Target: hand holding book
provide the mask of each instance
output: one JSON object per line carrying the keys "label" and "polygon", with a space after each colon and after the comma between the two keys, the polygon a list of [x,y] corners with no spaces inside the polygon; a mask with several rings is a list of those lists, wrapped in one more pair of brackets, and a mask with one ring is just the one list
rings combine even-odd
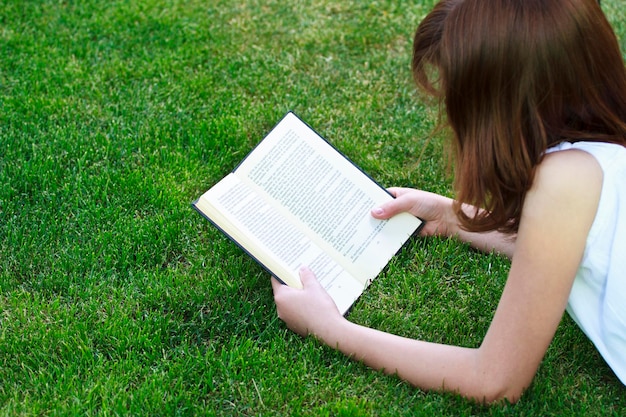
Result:
{"label": "hand holding book", "polygon": [[330,325],[333,321],[342,317],[333,300],[319,283],[316,276],[309,268],[303,267],[299,272],[303,288],[300,290],[291,288],[282,284],[272,276],[272,285],[277,309],[278,317],[285,321],[289,328],[302,336],[306,336],[310,333],[318,334],[321,330],[316,330],[319,323],[323,326]]}

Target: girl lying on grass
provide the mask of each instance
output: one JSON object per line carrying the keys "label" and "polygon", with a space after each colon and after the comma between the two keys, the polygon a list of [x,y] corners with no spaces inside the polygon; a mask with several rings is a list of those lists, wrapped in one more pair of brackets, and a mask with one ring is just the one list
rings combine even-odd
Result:
{"label": "girl lying on grass", "polygon": [[374,217],[382,220],[406,211],[427,221],[422,235],[456,237],[484,251],[499,251],[512,259],[510,270],[495,316],[479,348],[464,348],[408,339],[356,325],[343,318],[309,269],[301,269],[302,290],[290,288],[272,280],[278,315],[293,330],[302,335],[312,334],[324,343],[374,368],[397,375],[421,389],[452,391],[487,403],[502,399],[516,402],[530,384],[566,309],[592,341],[621,381],[626,383],[626,155],[626,71],[615,35],[596,0],[441,0],[419,26],[414,38],[413,73],[417,84],[440,99],[451,132],[455,159],[456,201],[420,190],[391,188],[395,200],[371,211]]}

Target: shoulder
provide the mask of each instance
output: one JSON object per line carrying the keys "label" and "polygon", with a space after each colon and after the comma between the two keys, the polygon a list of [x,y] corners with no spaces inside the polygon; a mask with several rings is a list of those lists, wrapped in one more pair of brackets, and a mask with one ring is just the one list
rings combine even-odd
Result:
{"label": "shoulder", "polygon": [[603,178],[603,170],[596,158],[586,151],[575,149],[568,149],[547,154],[537,167],[534,180],[530,190],[533,192],[544,192],[555,193],[564,196],[571,194],[574,196],[582,195],[586,195],[587,199],[595,194],[599,195],[601,189]]}
{"label": "shoulder", "polygon": [[575,223],[584,230],[588,231],[595,218],[601,194],[603,179],[603,171],[597,160],[590,154],[584,151],[575,149],[570,149],[547,154],[537,167],[532,185],[526,196],[523,209],[522,216],[527,218],[542,219],[539,223],[553,222],[569,224]]}
{"label": "shoulder", "polygon": [[587,174],[602,175],[602,170],[596,158],[590,153],[581,149],[572,148],[568,149],[547,153],[538,166],[538,172],[545,171],[555,174],[559,172],[574,174],[578,172]]}

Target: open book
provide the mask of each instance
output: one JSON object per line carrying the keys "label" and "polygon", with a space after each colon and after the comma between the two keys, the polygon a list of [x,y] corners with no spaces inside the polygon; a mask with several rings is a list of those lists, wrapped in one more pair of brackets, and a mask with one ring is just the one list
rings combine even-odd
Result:
{"label": "open book", "polygon": [[405,212],[388,220],[378,220],[371,217],[370,210],[393,197],[294,114],[290,111],[236,168],[193,203],[193,207],[229,237],[273,275],[287,285],[300,289],[299,268],[304,265],[310,268],[333,299],[341,313],[345,314],[361,294],[412,234],[421,227],[423,221]]}

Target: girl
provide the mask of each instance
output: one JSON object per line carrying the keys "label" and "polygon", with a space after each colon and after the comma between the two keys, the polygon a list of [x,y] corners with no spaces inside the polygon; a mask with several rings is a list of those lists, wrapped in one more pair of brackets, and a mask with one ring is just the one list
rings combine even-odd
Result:
{"label": "girl", "polygon": [[400,377],[421,389],[447,390],[488,403],[505,398],[514,403],[528,387],[566,309],[592,341],[621,381],[626,383],[626,155],[626,71],[615,35],[596,0],[441,0],[419,26],[414,39],[413,72],[417,84],[440,99],[453,138],[456,200],[418,190],[391,188],[396,200],[372,210],[373,217],[383,220],[405,210],[427,221],[422,234],[456,237],[486,251],[496,250],[512,258],[510,270],[496,313],[480,347],[476,349],[436,344],[403,338],[353,324],[342,317],[308,268],[301,269],[302,291],[272,282],[278,315],[293,330],[302,335],[312,334],[323,342],[368,365]]}

